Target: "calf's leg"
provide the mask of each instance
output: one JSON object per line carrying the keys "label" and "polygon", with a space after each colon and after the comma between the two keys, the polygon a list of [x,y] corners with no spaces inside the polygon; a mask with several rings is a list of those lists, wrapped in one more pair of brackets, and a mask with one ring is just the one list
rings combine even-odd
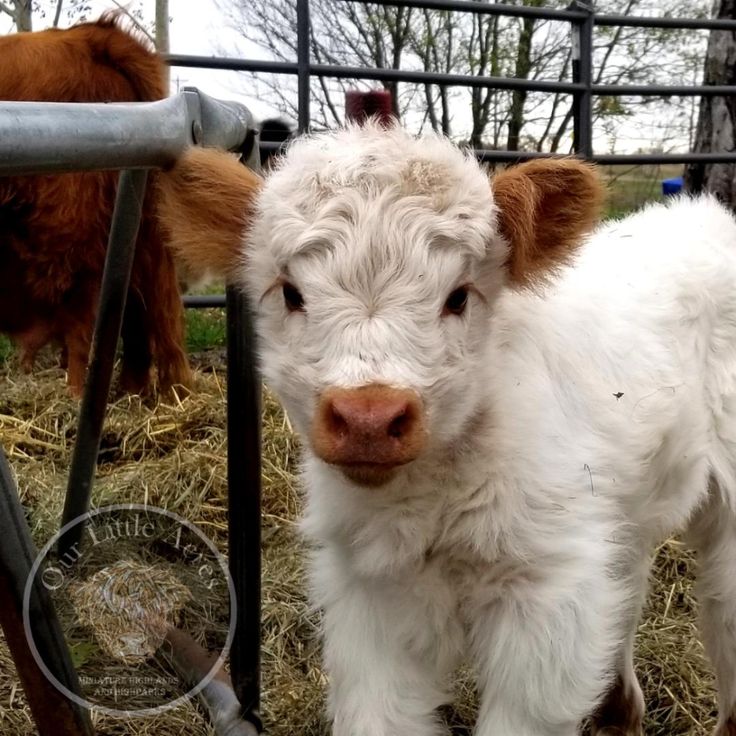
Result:
{"label": "calf's leg", "polygon": [[128,294],[121,334],[123,343],[122,365],[120,377],[120,388],[125,392],[136,394],[144,394],[150,386],[150,381],[152,361],[152,352],[146,314],[146,307],[139,293],[131,287]]}
{"label": "calf's leg", "polygon": [[630,611],[624,617],[627,630],[618,660],[616,678],[591,718],[591,736],[642,736],[645,707],[643,695],[634,670],[633,660],[635,636],[646,595],[651,556],[643,550],[640,554],[632,553],[630,568],[626,583],[631,595]]}
{"label": "calf's leg", "polygon": [[[479,577],[468,607],[471,626],[471,645],[476,663],[481,694],[481,707],[475,736],[577,736],[581,722],[592,713],[611,683],[611,676],[622,641],[621,614],[629,609],[628,590],[608,572],[611,551],[605,541],[610,535],[605,531],[590,545],[567,539],[569,553],[538,558],[536,563],[518,563],[519,570],[507,571],[499,580],[497,571],[489,570],[486,579]],[[576,547],[585,554],[572,553]]]}
{"label": "calf's leg", "polygon": [[736,512],[717,483],[711,479],[708,500],[694,516],[687,533],[687,541],[693,545],[698,555],[698,569],[696,593],[700,603],[700,622],[701,634],[705,648],[715,667],[719,705],[719,716],[715,736],[736,736]]}
{"label": "calf's leg", "polygon": [[453,631],[443,627],[442,603],[419,595],[413,589],[414,581],[407,579],[402,586],[393,581],[366,579],[347,570],[344,561],[347,553],[327,547],[317,552],[312,576],[314,594],[324,609],[324,663],[330,682],[328,710],[333,721],[332,736],[438,736],[448,733],[435,710],[449,699],[441,684],[450,664],[448,655],[457,645]]}
{"label": "calf's leg", "polygon": [[157,368],[159,389],[164,395],[175,387],[192,388],[193,378],[185,350],[184,312],[173,255],[164,245],[160,228],[152,217],[147,216],[143,219],[139,241],[140,261],[137,272],[137,281],[144,306],[141,315],[141,329],[152,344]]}

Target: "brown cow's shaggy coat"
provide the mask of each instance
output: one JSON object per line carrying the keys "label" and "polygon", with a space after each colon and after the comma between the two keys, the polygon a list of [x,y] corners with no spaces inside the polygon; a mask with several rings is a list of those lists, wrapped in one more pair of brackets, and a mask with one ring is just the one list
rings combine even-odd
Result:
{"label": "brown cow's shaggy coat", "polygon": [[[82,172],[59,175],[0,178],[0,331],[10,335],[21,349],[23,367],[30,369],[37,349],[54,340],[60,343],[68,364],[68,379],[73,394],[82,392],[117,181],[117,172]],[[108,15],[96,22],[81,24],[70,29],[18,34],[0,38],[0,100],[91,102],[150,101],[165,97],[164,67],[160,58],[142,42],[121,28],[117,16]],[[157,176],[153,174],[145,202],[123,328],[124,351],[121,384],[127,391],[144,391],[149,387],[152,361],[157,363],[159,387],[164,391],[176,384],[188,385],[192,378],[183,347],[183,312],[173,259],[166,248],[154,213]]]}

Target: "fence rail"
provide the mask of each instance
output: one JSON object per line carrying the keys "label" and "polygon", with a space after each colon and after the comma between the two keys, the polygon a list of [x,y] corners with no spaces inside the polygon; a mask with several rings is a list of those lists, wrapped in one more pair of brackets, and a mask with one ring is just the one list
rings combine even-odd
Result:
{"label": "fence rail", "polygon": [[[149,168],[171,164],[187,147],[197,143],[233,149],[257,167],[257,134],[251,114],[243,105],[221,102],[191,89],[161,102],[120,104],[0,102],[0,176],[79,170],[121,168],[110,230],[89,363],[69,473],[61,527],[85,516],[89,507],[118,341],[121,329]],[[255,733],[259,731],[260,667],[260,395],[249,310],[244,295],[231,289],[227,307],[228,427],[229,560],[237,602],[230,672],[233,690],[243,713],[226,713],[216,733]],[[0,624],[9,642],[41,736],[93,736],[89,713],[68,703],[43,675],[28,646],[24,632],[22,595],[35,552],[18,499],[18,493],[0,450]],[[69,693],[79,696],[81,691],[52,601],[39,590],[34,599],[33,616],[45,662]],[[82,542],[83,523],[69,526],[57,542],[61,557]]]}
{"label": "fence rail", "polygon": [[[593,32],[595,27],[629,27],[736,31],[736,19],[682,18],[596,14],[593,3],[576,0],[566,9],[554,9],[493,3],[481,3],[474,0],[342,0],[346,2],[513,17],[528,18],[569,23],[572,47],[577,50],[570,81],[533,80],[510,77],[493,77],[464,74],[445,74],[414,70],[318,64],[311,61],[309,47],[310,12],[309,0],[296,0],[297,16],[297,58],[291,62],[171,54],[166,58],[171,66],[229,70],[298,76],[299,131],[309,129],[309,85],[312,78],[350,79],[383,82],[398,82],[570,94],[572,98],[574,124],[573,151],[595,162],[612,165],[734,162],[736,158],[730,151],[708,154],[677,153],[669,154],[596,154],[593,150],[593,98],[603,96],[671,97],[727,96],[736,94],[736,85],[643,85],[595,84],[592,77],[593,63]],[[510,162],[550,155],[531,151],[485,150],[477,152],[484,161]]]}

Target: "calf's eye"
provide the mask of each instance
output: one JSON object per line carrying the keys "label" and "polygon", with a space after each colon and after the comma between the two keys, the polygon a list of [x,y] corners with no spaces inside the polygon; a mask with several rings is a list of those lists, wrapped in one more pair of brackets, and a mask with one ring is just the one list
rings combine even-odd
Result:
{"label": "calf's eye", "polygon": [[443,315],[447,315],[451,314],[456,315],[462,315],[467,305],[468,293],[468,288],[465,286],[461,286],[452,291],[445,302],[443,309]]}
{"label": "calf's eye", "polygon": [[282,291],[286,307],[290,312],[303,311],[304,307],[304,301],[302,296],[298,289],[288,282],[285,282],[282,287]]}

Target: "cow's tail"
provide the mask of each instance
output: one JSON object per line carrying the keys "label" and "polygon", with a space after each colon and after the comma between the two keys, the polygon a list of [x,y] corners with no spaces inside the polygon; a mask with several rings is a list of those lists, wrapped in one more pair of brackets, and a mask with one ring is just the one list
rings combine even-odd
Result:
{"label": "cow's tail", "polygon": [[157,181],[158,193],[157,213],[167,241],[184,272],[185,280],[197,280],[211,278],[237,279],[243,263],[245,235],[250,224],[261,179],[230,154],[214,149],[194,147],[185,152],[173,167],[159,174]]}

